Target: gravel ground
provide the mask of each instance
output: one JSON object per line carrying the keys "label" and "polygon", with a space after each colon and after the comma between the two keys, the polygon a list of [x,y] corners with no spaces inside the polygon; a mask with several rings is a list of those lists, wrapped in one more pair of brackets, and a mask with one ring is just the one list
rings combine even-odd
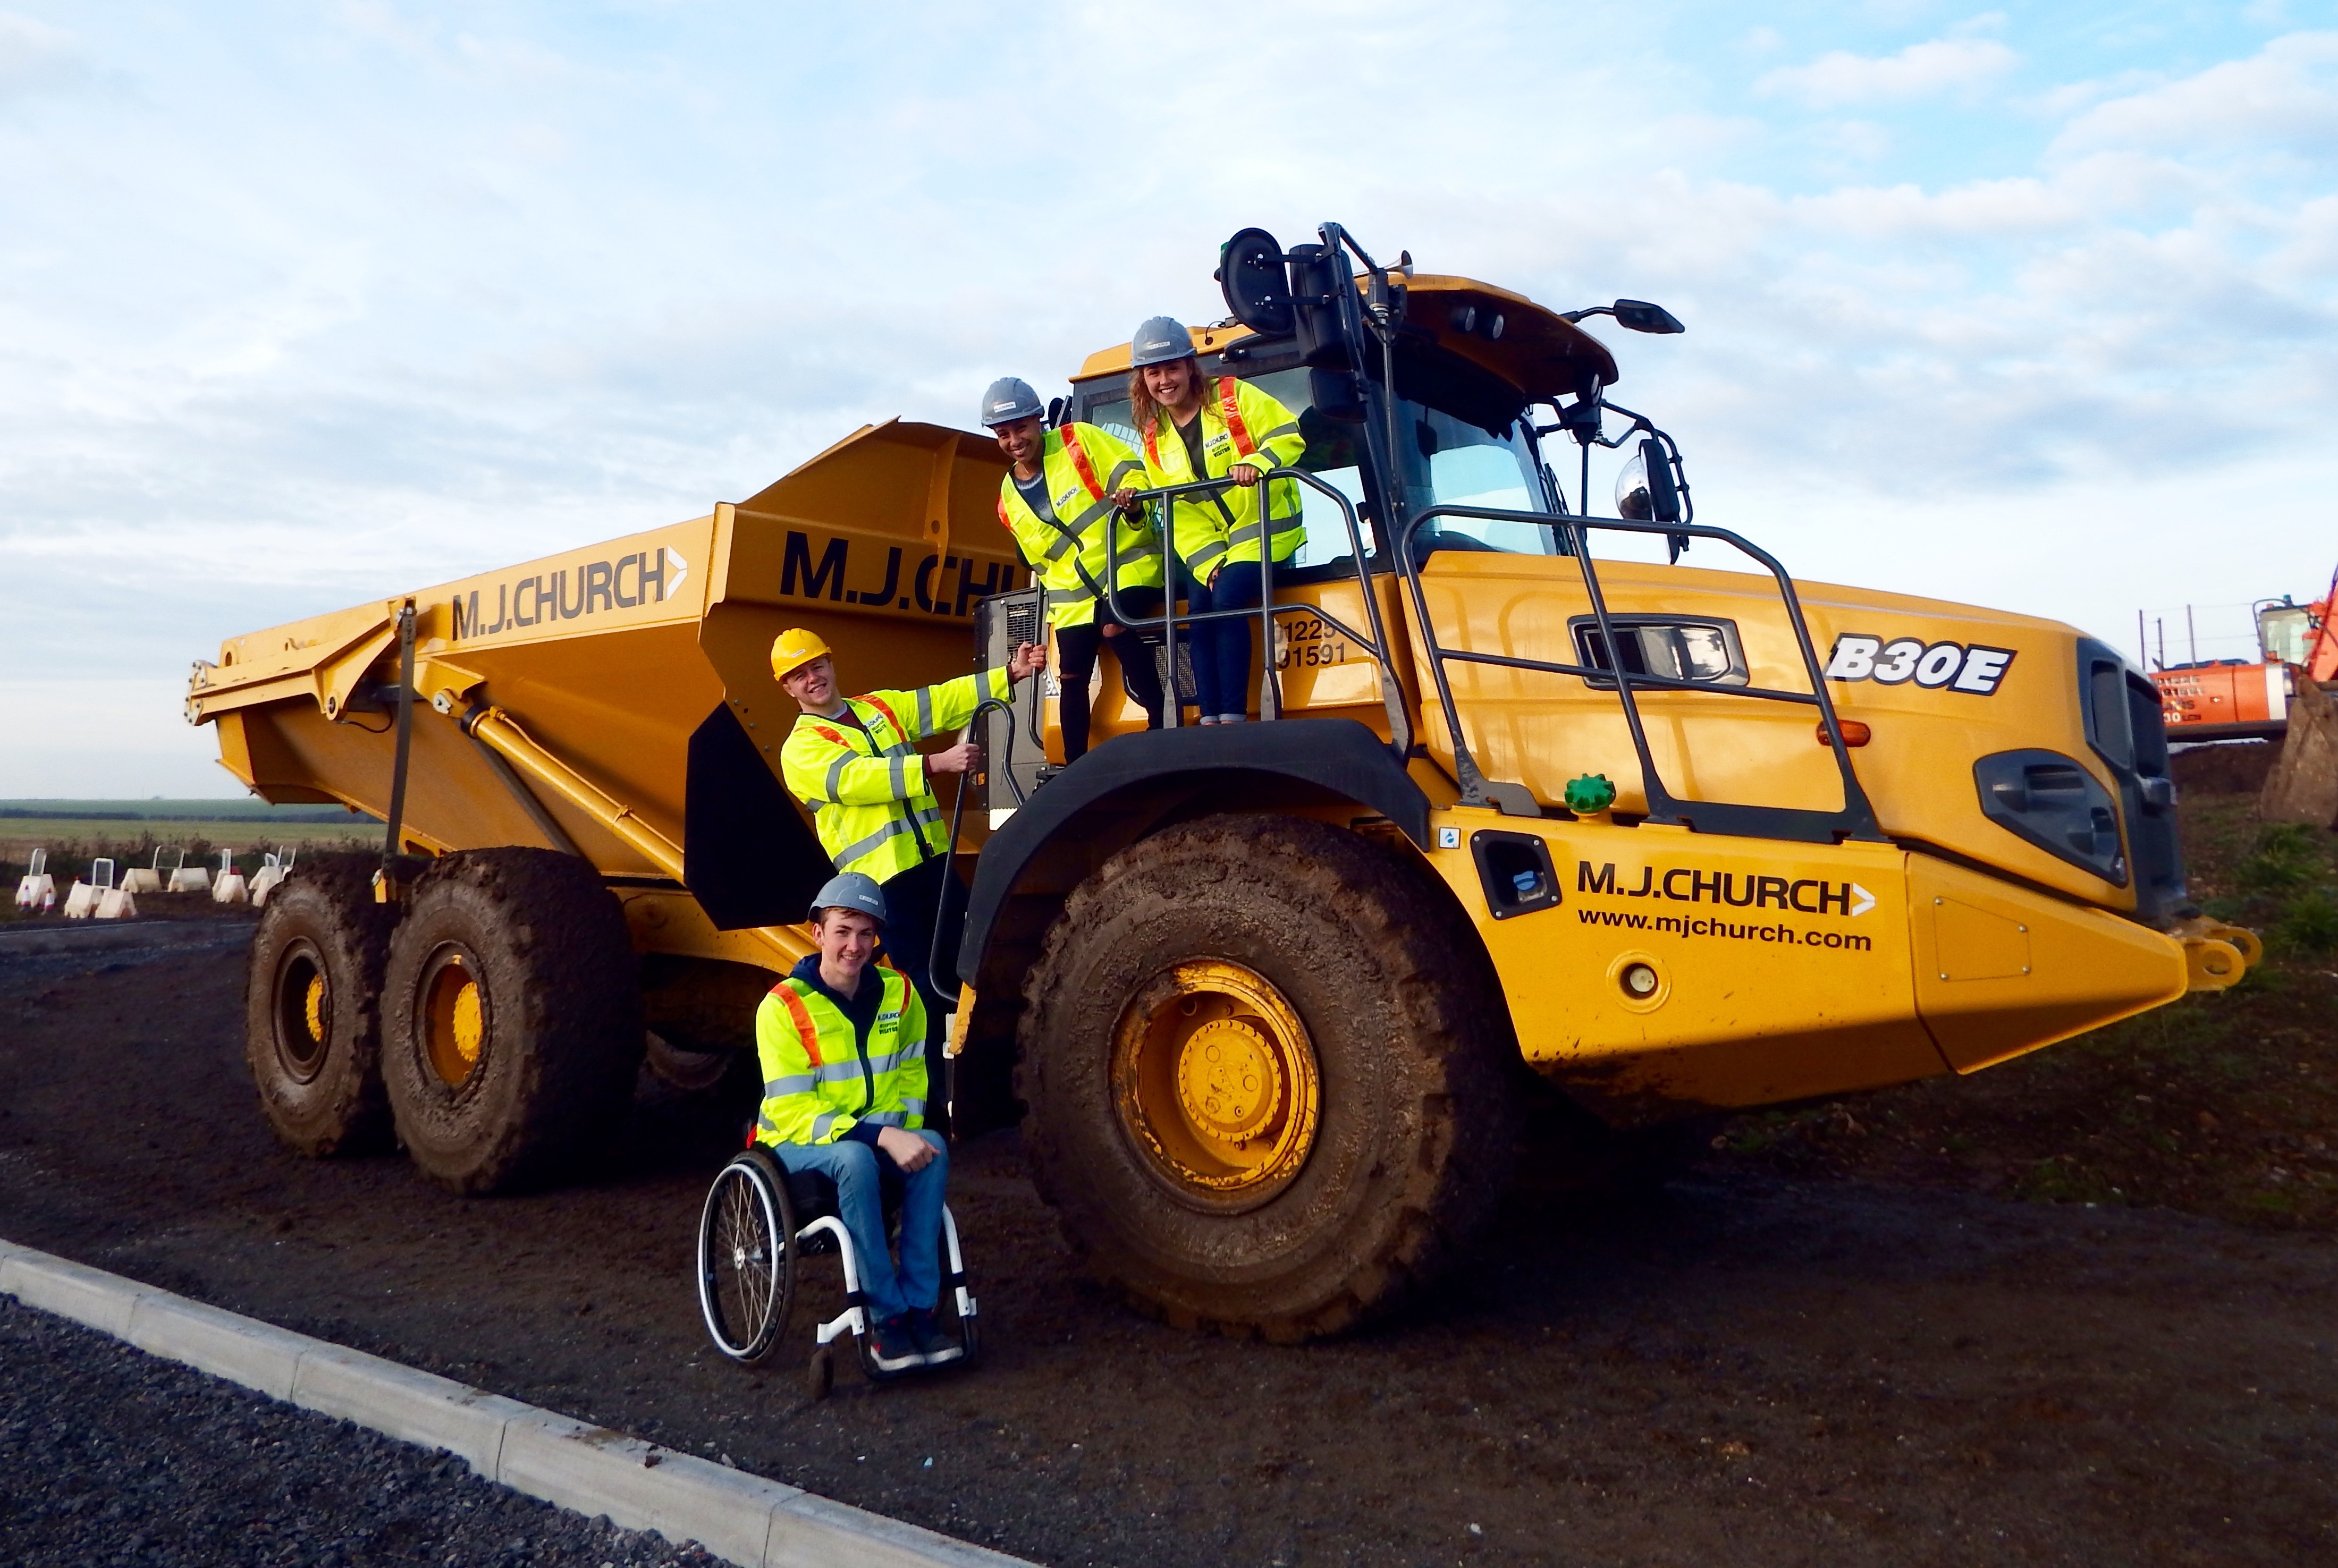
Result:
{"label": "gravel ground", "polygon": [[721,1562],[702,1551],[555,1508],[477,1478],[464,1462],[275,1401],[0,1297],[0,1561],[27,1568],[48,1564],[167,1563],[182,1568],[208,1565],[526,1564],[583,1568],[669,1568]]}
{"label": "gravel ground", "polygon": [[[2338,1245],[2161,1211],[2035,1203],[1712,1166],[1651,1200],[1585,1203],[1519,1183],[1482,1249],[1416,1307],[1360,1334],[1296,1349],[1185,1334],[1142,1319],[1083,1278],[1030,1187],[1012,1133],[973,1140],[954,1152],[951,1186],[987,1326],[981,1361],[952,1375],[873,1388],[846,1369],[830,1400],[807,1406],[801,1390],[810,1312],[771,1368],[747,1372],[711,1353],[691,1294],[691,1235],[707,1181],[735,1147],[740,1112],[644,1089],[622,1141],[590,1181],[527,1197],[464,1200],[424,1184],[402,1158],[303,1161],[273,1143],[241,1060],[241,954],[161,954],[76,975],[0,965],[0,1235],[229,1308],[1062,1568],[1596,1563],[1865,1568],[2338,1563]],[[835,1270],[813,1269],[806,1306],[835,1310]],[[0,1489],[25,1470],[0,1455]]]}

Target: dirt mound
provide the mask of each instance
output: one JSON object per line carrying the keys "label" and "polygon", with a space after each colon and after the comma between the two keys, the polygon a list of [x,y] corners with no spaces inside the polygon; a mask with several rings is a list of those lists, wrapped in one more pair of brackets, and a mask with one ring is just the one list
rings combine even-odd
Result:
{"label": "dirt mound", "polygon": [[2182,792],[2193,795],[2232,794],[2254,795],[2260,791],[2281,749],[2278,742],[2238,741],[2189,747],[2172,755],[2171,773]]}

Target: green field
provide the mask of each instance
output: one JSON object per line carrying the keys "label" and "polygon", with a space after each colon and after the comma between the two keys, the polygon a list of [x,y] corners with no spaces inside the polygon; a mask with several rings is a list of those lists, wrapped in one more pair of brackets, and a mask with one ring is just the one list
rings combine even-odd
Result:
{"label": "green field", "polygon": [[343,814],[335,821],[270,821],[243,818],[133,820],[107,818],[0,818],[0,860],[22,861],[25,848],[48,847],[54,860],[64,845],[131,845],[166,846],[201,843],[213,848],[272,848],[279,844],[338,844],[347,839],[379,847],[381,828],[368,818]]}
{"label": "green field", "polygon": [[335,805],[305,804],[278,806],[248,796],[213,799],[0,799],[0,824],[22,818],[118,822],[280,823],[309,822],[353,825],[368,819]]}

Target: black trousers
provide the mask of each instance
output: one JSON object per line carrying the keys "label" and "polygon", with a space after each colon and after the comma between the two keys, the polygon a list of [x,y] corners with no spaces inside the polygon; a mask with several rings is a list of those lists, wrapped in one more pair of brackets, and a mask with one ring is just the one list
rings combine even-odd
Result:
{"label": "black trousers", "polygon": [[[1058,714],[1066,763],[1076,760],[1089,749],[1091,710],[1089,689],[1106,626],[1122,626],[1105,603],[1098,602],[1095,620],[1086,624],[1056,629],[1059,684]],[[1161,727],[1164,692],[1151,647],[1124,627],[1112,640],[1121,666],[1124,689],[1148,713],[1149,728]],[[1163,607],[1162,593],[1158,588],[1121,589],[1118,596],[1130,613],[1142,617],[1159,616]]]}

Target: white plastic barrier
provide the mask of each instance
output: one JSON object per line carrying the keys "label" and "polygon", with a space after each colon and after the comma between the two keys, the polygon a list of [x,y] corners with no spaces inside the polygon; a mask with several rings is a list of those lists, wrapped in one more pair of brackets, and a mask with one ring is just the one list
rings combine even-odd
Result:
{"label": "white plastic barrier", "polygon": [[203,893],[211,890],[211,876],[207,867],[182,867],[172,873],[165,885],[165,891],[172,893]]}
{"label": "white plastic barrier", "polygon": [[279,852],[264,856],[262,867],[250,879],[250,898],[254,906],[263,906],[269,895],[291,871],[297,858],[298,850],[290,848],[280,848]]}
{"label": "white plastic barrier", "polygon": [[71,887],[63,913],[66,919],[87,919],[95,908],[99,898],[103,891],[86,882],[76,880]]}
{"label": "white plastic barrier", "polygon": [[154,894],[162,891],[162,884],[160,873],[151,867],[133,867],[124,872],[119,887],[121,890],[133,894],[141,893]]}
{"label": "white plastic barrier", "polygon": [[20,878],[15,896],[15,907],[22,912],[40,913],[54,907],[56,899],[53,878],[44,872],[26,875]]}
{"label": "white plastic barrier", "polygon": [[231,869],[212,882],[211,895],[215,903],[229,906],[246,904],[250,899],[246,879],[241,872]]}
{"label": "white plastic barrier", "polygon": [[138,913],[133,896],[127,887],[119,887],[104,891],[100,897],[94,914],[94,919],[125,919],[135,918]]}

